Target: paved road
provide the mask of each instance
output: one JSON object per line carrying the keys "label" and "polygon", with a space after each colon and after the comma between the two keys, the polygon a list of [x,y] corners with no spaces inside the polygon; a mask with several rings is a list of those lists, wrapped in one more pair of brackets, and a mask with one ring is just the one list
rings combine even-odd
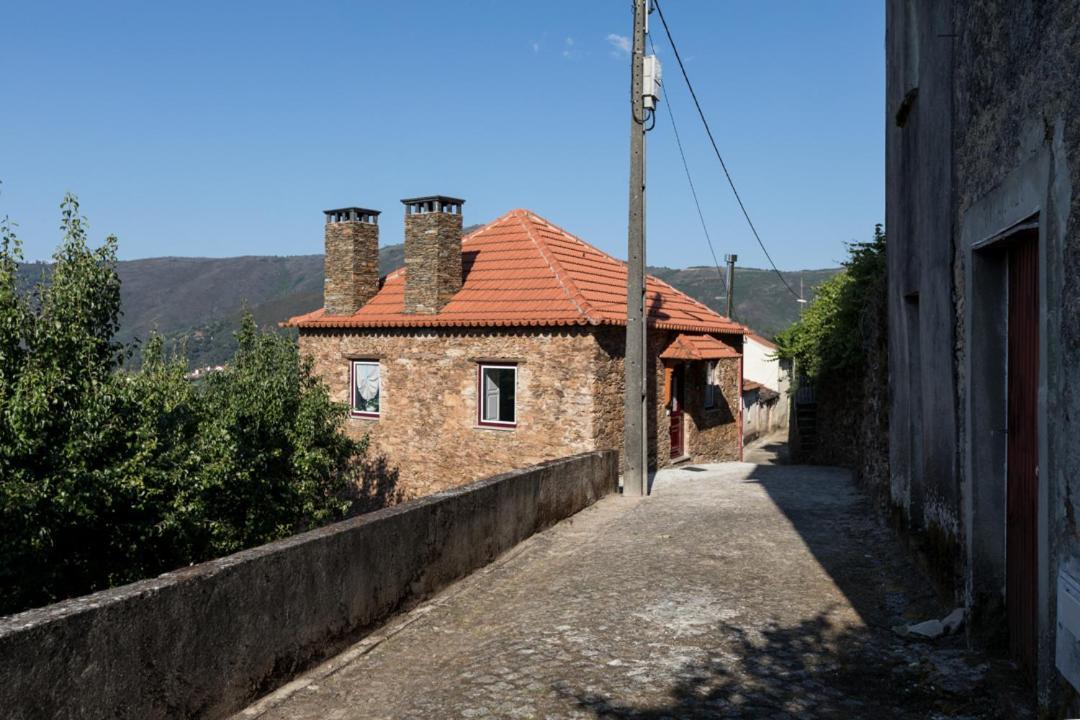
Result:
{"label": "paved road", "polygon": [[834,469],[736,463],[663,471],[656,479],[653,496],[642,500],[612,497],[520,545],[492,565],[457,584],[380,632],[239,715],[266,719],[403,718],[873,718],[1019,717],[1024,711],[997,696],[1010,669],[968,654],[955,637],[931,645],[898,638],[889,628],[902,622],[943,616],[949,608],[938,605],[903,552],[853,488],[845,471]]}
{"label": "paved road", "polygon": [[745,461],[749,463],[771,465],[789,463],[788,442],[788,430],[784,428],[761,437],[746,445],[743,457]]}

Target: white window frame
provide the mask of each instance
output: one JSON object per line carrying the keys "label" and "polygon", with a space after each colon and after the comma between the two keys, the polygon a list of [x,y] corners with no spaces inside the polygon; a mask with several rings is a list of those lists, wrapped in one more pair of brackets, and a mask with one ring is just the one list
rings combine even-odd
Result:
{"label": "white window frame", "polygon": [[[518,414],[518,403],[517,392],[518,368],[516,364],[498,363],[478,363],[477,376],[477,425],[481,427],[491,427],[512,428],[517,426]],[[496,420],[484,420],[484,412],[486,400],[486,395],[484,387],[484,372],[489,369],[500,370],[512,370],[514,374],[514,417],[512,421]]]}
{"label": "white window frame", "polygon": [[[381,408],[383,396],[382,375],[382,370],[380,360],[350,359],[349,384],[349,402],[350,416],[355,418],[378,419],[381,415]],[[370,366],[374,365],[378,368],[379,376],[379,411],[375,412],[357,409],[356,404],[356,368],[360,365]]]}

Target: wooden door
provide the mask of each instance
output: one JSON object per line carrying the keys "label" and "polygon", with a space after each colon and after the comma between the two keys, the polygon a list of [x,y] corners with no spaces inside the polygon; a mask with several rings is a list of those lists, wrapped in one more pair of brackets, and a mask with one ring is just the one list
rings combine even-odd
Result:
{"label": "wooden door", "polygon": [[1027,238],[1009,249],[1007,399],[1006,607],[1010,650],[1033,678],[1035,670],[1037,629],[1037,557],[1038,434],[1037,419],[1039,376],[1039,352],[1038,247],[1036,238]]}
{"label": "wooden door", "polygon": [[683,409],[684,364],[679,363],[672,369],[671,380],[671,388],[669,414],[670,420],[670,456],[672,460],[682,457],[685,451],[684,444]]}

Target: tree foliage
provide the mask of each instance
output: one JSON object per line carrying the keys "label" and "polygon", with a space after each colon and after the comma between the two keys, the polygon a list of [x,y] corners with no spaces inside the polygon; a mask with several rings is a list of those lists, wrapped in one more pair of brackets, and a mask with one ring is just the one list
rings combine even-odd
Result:
{"label": "tree foliage", "polygon": [[61,207],[63,240],[55,254],[52,274],[27,293],[16,285],[21,248],[9,222],[0,222],[0,614],[127,582],[278,538],[343,516],[350,508],[367,446],[339,432],[347,410],[334,402],[289,338],[259,331],[249,315],[238,334],[238,351],[228,367],[198,385],[186,379],[183,359],[165,356],[161,339],[153,336],[143,349],[139,370],[124,367],[132,349],[113,342],[120,315],[120,284],[115,270],[117,246],[114,236],[91,250],[76,198],[67,195]]}
{"label": "tree foliage", "polygon": [[885,281],[885,235],[881,226],[876,225],[872,241],[848,244],[849,256],[841,272],[818,287],[814,299],[805,309],[799,320],[776,337],[779,357],[794,360],[799,374],[811,378],[861,376],[865,366],[867,338],[878,336],[868,324],[881,322],[880,307],[884,297]]}

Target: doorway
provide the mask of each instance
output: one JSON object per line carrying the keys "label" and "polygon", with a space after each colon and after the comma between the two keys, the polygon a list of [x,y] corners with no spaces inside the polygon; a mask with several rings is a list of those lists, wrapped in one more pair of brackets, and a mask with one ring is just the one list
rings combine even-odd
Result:
{"label": "doorway", "polygon": [[1006,610],[1010,651],[1032,678],[1035,674],[1037,645],[1038,489],[1039,466],[1038,445],[1039,331],[1039,297],[1038,246],[1036,232],[1030,231],[1021,234],[1008,249],[1007,373],[1006,448],[1007,459],[1006,502]]}
{"label": "doorway", "polygon": [[677,363],[672,369],[669,413],[670,425],[670,460],[676,460],[683,457],[685,452],[684,412],[683,405],[684,401],[685,363]]}

